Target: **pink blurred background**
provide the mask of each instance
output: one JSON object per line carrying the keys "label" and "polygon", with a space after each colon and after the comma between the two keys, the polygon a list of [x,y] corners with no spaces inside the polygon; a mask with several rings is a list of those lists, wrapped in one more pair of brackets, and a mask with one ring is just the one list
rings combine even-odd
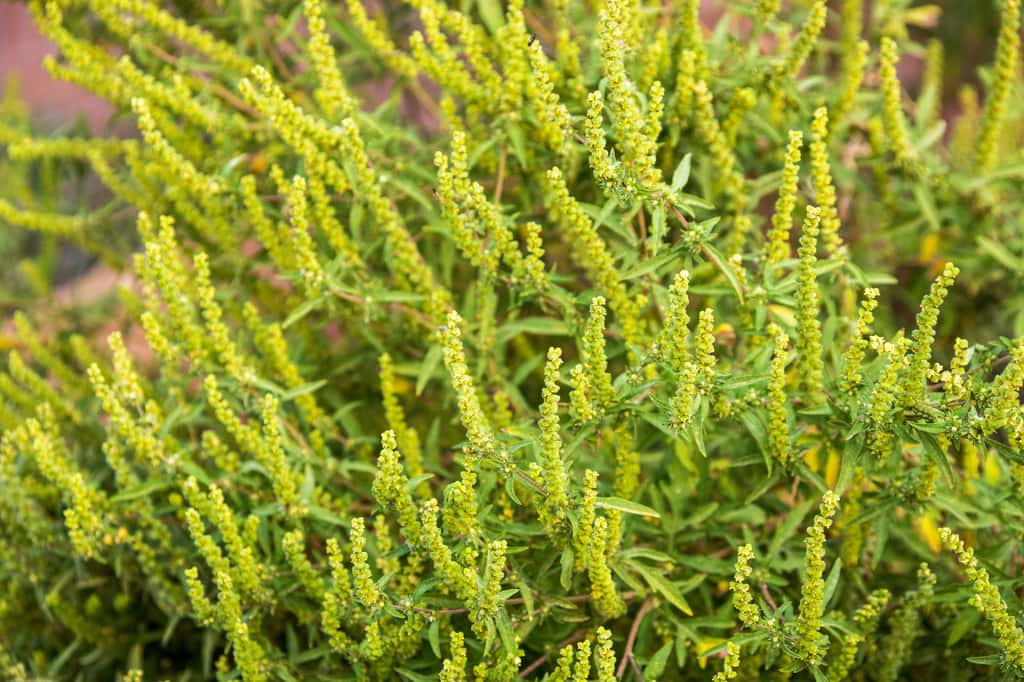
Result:
{"label": "pink blurred background", "polygon": [[111,111],[110,105],[74,85],[52,78],[42,65],[45,55],[56,53],[53,45],[38,32],[27,9],[22,5],[11,4],[0,0],[0,95],[4,92],[12,75],[19,81],[22,96],[36,120],[46,127],[54,127],[73,120],[80,114],[85,116],[94,130],[100,127]]}

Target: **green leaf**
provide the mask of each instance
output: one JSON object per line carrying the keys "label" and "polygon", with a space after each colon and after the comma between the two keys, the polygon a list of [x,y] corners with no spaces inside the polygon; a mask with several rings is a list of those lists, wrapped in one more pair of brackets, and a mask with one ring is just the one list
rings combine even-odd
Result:
{"label": "green leaf", "polygon": [[979,236],[977,239],[980,251],[993,257],[998,263],[1012,272],[1019,273],[1024,272],[1024,261],[1010,253],[1008,249],[1002,244],[983,236]]}
{"label": "green leaf", "polygon": [[950,629],[946,644],[948,646],[953,646],[969,632],[973,630],[980,620],[981,615],[980,612],[973,608],[968,608],[961,611],[957,616]]}
{"label": "green leaf", "polygon": [[687,615],[692,616],[693,612],[688,603],[672,582],[667,579],[657,570],[636,562],[628,562],[630,568],[641,575],[651,588],[660,594],[671,604]]}
{"label": "green leaf", "polygon": [[496,36],[501,28],[505,23],[505,18],[499,0],[477,0],[477,8],[482,20],[492,35]]}
{"label": "green leaf", "polygon": [[343,519],[335,513],[316,505],[311,505],[308,509],[308,516],[313,519],[332,525],[336,525],[341,527],[348,528],[349,526],[348,522]]}
{"label": "green leaf", "polygon": [[735,273],[726,261],[723,255],[710,243],[704,243],[703,248],[705,253],[718,269],[725,277],[735,293],[739,304],[742,305],[745,298],[743,293],[742,286]]}
{"label": "green leaf", "polygon": [[420,396],[434,374],[441,361],[444,354],[440,345],[432,345],[427,352],[420,366],[420,370],[417,376],[415,391],[415,396]]}
{"label": "green leaf", "polygon": [[443,658],[440,645],[439,624],[440,620],[434,618],[429,627],[427,633],[427,638],[434,655],[439,659]]}
{"label": "green leaf", "polygon": [[319,381],[310,382],[284,392],[281,396],[281,401],[286,402],[290,401],[300,396],[315,392],[328,383],[326,380],[317,380]]}
{"label": "green leaf", "polygon": [[563,320],[541,317],[530,317],[512,321],[503,325],[497,331],[495,340],[499,343],[504,343],[522,334],[529,334],[545,336],[569,336],[571,331],[567,323]]}
{"label": "green leaf", "polygon": [[658,201],[651,212],[651,251],[652,255],[656,255],[662,246],[666,229],[666,215],[664,202]]}
{"label": "green leaf", "polygon": [[939,444],[937,439],[931,434],[917,428],[917,437],[924,447],[925,453],[939,468],[943,473],[949,487],[954,489],[956,482],[953,471],[946,453]]}
{"label": "green leaf", "polygon": [[563,550],[560,563],[560,583],[564,590],[570,590],[572,581],[572,572],[574,564],[574,553],[571,546],[566,546]]}
{"label": "green leaf", "polygon": [[677,193],[684,188],[688,181],[690,176],[692,154],[687,153],[677,166],[673,174],[671,189],[672,193]]}
{"label": "green leaf", "polygon": [[670,641],[658,650],[648,661],[643,672],[643,679],[648,680],[657,680],[663,673],[665,668],[670,654],[673,648],[674,642]]}
{"label": "green leaf", "polygon": [[116,503],[124,502],[147,496],[152,493],[168,489],[176,486],[173,480],[163,478],[152,479],[126,489],[120,493],[111,497],[110,501]]}
{"label": "green leaf", "polygon": [[617,510],[624,513],[657,518],[660,518],[660,514],[655,510],[644,505],[617,497],[598,497],[595,502],[595,506],[600,508]]}

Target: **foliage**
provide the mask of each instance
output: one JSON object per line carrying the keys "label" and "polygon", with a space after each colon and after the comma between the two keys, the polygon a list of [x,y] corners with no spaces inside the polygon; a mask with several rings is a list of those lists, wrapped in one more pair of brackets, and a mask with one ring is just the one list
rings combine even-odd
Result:
{"label": "foliage", "polygon": [[[22,309],[2,338],[10,354],[0,387],[0,665],[8,679],[447,679],[879,679],[1024,675],[1024,633],[1018,620],[1024,502],[1024,242],[1019,235],[1024,107],[1019,85],[1019,0],[1003,0],[996,58],[982,94],[964,86],[963,111],[947,135],[940,46],[914,43],[906,28],[929,24],[934,9],[892,2],[841,1],[834,16],[825,1],[736,3],[706,27],[699,2],[478,3],[270,1],[35,0],[29,7],[60,53],[46,67],[109,100],[139,131],[129,138],[35,134],[13,96],[3,106],[0,218],[13,245],[39,234],[46,249],[2,277],[5,309]],[[81,250],[122,278],[117,293],[79,302],[51,289],[59,246]],[[900,56],[927,55],[926,77],[912,99],[900,81]],[[110,190],[101,198],[74,189],[91,177]]]}

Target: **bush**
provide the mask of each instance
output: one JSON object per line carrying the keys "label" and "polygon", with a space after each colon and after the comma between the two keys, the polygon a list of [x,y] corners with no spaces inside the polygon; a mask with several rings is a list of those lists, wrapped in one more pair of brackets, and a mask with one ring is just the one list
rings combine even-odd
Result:
{"label": "bush", "polygon": [[[0,666],[12,680],[574,679],[958,679],[1024,675],[1024,634],[1018,621],[1024,503],[1024,331],[1019,24],[1020,0],[1004,0],[994,66],[983,73],[984,97],[964,85],[957,124],[947,129],[941,45],[914,42],[935,9],[895,2],[842,1],[833,17],[824,1],[734,3],[706,28],[697,0],[668,3],[444,3],[433,0],[338,8],[321,0],[209,1],[66,0],[30,3],[39,27],[60,47],[48,70],[109,100],[140,132],[129,138],[40,135],[10,96],[3,108],[0,219],[11,228],[2,301],[15,315],[0,400]],[[81,298],[53,288],[61,258],[75,252],[122,279],[117,293]],[[924,76],[909,99],[898,67],[924,56]]]}

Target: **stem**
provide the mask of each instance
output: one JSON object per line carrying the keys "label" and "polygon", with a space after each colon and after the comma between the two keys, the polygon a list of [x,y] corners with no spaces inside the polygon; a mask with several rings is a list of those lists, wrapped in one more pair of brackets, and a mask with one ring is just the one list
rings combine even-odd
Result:
{"label": "stem", "polygon": [[617,678],[621,679],[625,673],[626,665],[632,660],[633,654],[633,649],[640,625],[647,612],[654,607],[654,597],[648,597],[643,603],[634,619],[629,632],[622,658],[616,671]]}

